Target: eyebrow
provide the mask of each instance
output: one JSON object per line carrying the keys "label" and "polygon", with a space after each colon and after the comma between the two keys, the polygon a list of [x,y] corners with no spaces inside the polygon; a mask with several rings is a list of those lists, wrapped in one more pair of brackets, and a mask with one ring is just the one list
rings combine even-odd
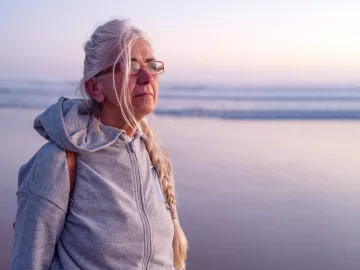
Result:
{"label": "eyebrow", "polygon": [[[151,62],[149,61],[157,60],[153,57],[151,57],[146,59],[145,58],[146,62]],[[131,58],[131,61],[134,61],[139,62],[138,59],[134,58]]]}

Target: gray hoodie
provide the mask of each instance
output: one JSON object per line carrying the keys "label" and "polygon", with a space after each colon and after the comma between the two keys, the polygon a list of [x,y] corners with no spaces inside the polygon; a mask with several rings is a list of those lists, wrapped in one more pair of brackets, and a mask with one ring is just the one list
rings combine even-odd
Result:
{"label": "gray hoodie", "polygon": [[[140,130],[131,141],[122,130],[103,125],[95,118],[88,115],[81,105],[80,101],[62,98],[34,120],[34,127],[48,142],[33,156],[31,160],[20,168],[18,181],[16,225],[10,269],[119,269],[130,270],[140,269],[163,270],[174,269],[172,243],[174,231],[170,213],[161,191],[156,172],[152,165]],[[67,207],[70,185],[65,150],[76,152],[77,162],[76,181],[72,207],[68,211]]]}

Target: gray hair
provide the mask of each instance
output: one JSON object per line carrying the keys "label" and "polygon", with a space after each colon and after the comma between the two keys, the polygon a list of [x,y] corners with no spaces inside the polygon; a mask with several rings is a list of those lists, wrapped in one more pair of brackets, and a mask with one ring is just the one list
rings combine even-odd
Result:
{"label": "gray hair", "polygon": [[[85,88],[85,82],[93,77],[103,69],[113,65],[120,60],[124,65],[124,75],[121,87],[120,96],[116,90],[115,79],[115,73],[113,69],[113,85],[116,97],[123,117],[129,126],[135,129],[139,127],[139,125],[133,116],[132,109],[126,97],[131,60],[131,48],[133,43],[138,39],[143,39],[149,42],[145,33],[131,24],[128,20],[113,19],[100,26],[95,30],[90,39],[85,43],[84,48],[85,53],[83,78],[79,81],[78,88],[82,96],[88,99],[91,98]],[[88,109],[91,114],[96,114],[100,112],[100,105],[94,100],[92,100],[89,105]],[[102,78],[96,78],[99,80]]]}

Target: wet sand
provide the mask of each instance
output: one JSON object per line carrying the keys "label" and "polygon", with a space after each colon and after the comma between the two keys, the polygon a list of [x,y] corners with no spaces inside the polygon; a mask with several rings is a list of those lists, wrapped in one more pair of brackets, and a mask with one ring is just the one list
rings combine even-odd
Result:
{"label": "wet sand", "polygon": [[[188,237],[190,244],[188,270],[206,269],[287,270],[342,270],[360,270],[360,186],[359,182],[360,176],[360,122],[314,121],[237,121],[160,117],[155,120],[151,120],[173,159],[181,222]],[[19,166],[28,160],[45,141],[32,128],[33,119],[39,112],[35,110],[0,109],[1,175],[0,202],[1,207],[0,220],[1,243],[0,248],[0,269],[7,269],[11,250],[12,228],[16,207],[17,174]]]}

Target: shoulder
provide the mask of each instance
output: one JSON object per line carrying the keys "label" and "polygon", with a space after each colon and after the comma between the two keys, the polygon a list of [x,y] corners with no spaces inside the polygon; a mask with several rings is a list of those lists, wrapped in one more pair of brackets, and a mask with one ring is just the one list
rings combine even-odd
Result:
{"label": "shoulder", "polygon": [[52,202],[65,211],[66,211],[69,191],[70,187],[67,165],[66,155],[65,151],[56,144],[52,142],[49,142],[39,149],[37,153],[24,165],[20,168],[18,182],[18,193],[29,193],[34,194]]}

